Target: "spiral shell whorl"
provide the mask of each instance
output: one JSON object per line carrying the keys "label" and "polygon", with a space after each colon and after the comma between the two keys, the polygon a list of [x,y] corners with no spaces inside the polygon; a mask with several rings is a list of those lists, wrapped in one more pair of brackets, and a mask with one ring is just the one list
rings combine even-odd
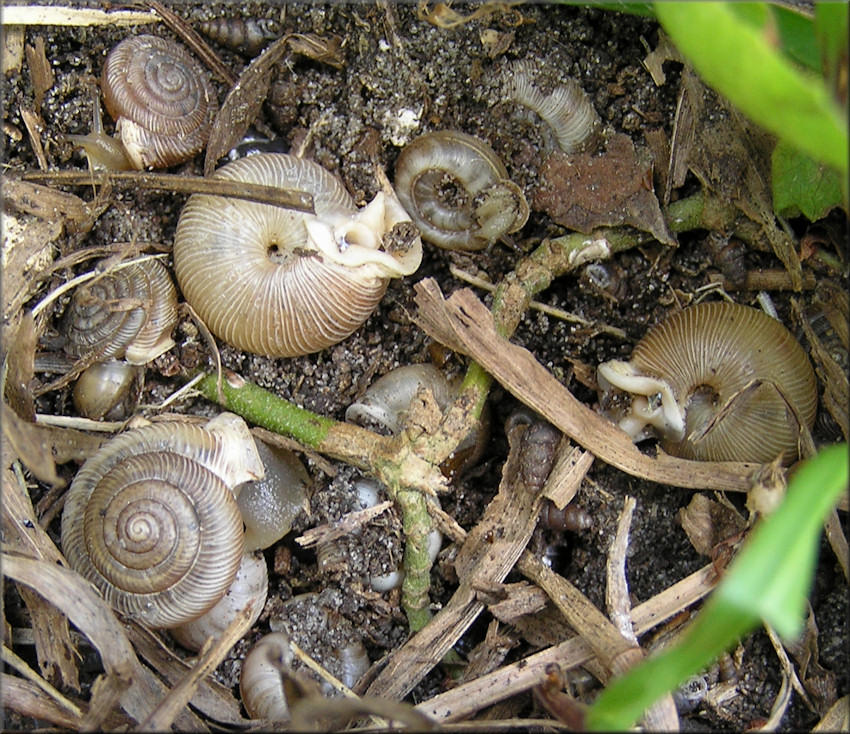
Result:
{"label": "spiral shell whorl", "polygon": [[208,140],[212,119],[216,106],[214,94],[203,70],[190,54],[177,44],[157,36],[141,35],[124,40],[111,51],[104,66],[101,83],[108,112],[116,121],[116,135],[123,143],[129,159],[136,168],[167,167],[187,160],[202,150]]}
{"label": "spiral shell whorl", "polygon": [[[243,551],[242,521],[233,493],[233,463],[248,450],[226,429],[220,432],[211,421],[212,430],[185,424],[155,424],[132,430],[110,441],[82,466],[69,490],[62,519],[62,547],[70,566],[100,589],[107,601],[123,613],[137,618],[151,628],[175,626],[201,615],[219,600],[235,577]],[[254,467],[246,469],[245,476],[254,477]]]}
{"label": "spiral shell whorl", "polygon": [[281,154],[258,154],[232,162],[216,172],[216,176],[304,191],[313,194],[316,216],[268,205],[220,197],[194,195],[182,211],[174,242],[175,272],[186,299],[215,334],[240,349],[269,356],[289,357],[311,353],[342,341],[369,317],[385,292],[389,278],[407,274],[418,267],[422,247],[402,261],[379,249],[384,233],[396,223],[395,213],[403,215],[400,205],[395,212],[381,193],[369,206],[359,212],[339,180],[316,163]]}
{"label": "spiral shell whorl", "polygon": [[[396,164],[395,185],[400,201],[422,232],[425,240],[441,248],[478,251],[504,234],[518,231],[528,219],[528,208],[521,190],[509,180],[505,166],[489,145],[473,136],[455,131],[439,131],[424,134],[407,145],[402,151]],[[500,197],[499,224],[493,225],[491,212],[486,211],[481,222],[478,197],[486,198],[488,194]]]}
{"label": "spiral shell whorl", "polygon": [[176,291],[166,267],[156,260],[145,260],[109,271],[78,288],[63,318],[63,327],[67,336],[65,351],[76,358],[93,356],[99,361],[123,357],[132,364],[144,364],[170,349],[174,343],[170,335],[177,322],[177,300]]}
{"label": "spiral shell whorl", "polygon": [[[780,323],[757,309],[728,303],[704,303],[684,309],[650,330],[635,348],[630,362],[642,373],[659,377],[668,382],[679,404],[685,411],[685,438],[680,441],[662,437],[662,447],[670,453],[687,458],[713,460],[771,461],[783,451],[787,460],[797,456],[798,433],[795,419],[785,400],[795,407],[806,427],[812,427],[817,407],[816,378],[805,352],[790,332]],[[731,408],[700,440],[694,441],[690,437],[706,428],[722,408],[742,390],[752,391],[740,395]]]}

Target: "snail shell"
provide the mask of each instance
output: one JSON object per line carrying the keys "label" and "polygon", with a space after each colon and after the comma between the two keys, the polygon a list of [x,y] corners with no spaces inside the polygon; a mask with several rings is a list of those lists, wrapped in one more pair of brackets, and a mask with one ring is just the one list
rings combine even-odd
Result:
{"label": "snail shell", "polygon": [[67,338],[64,349],[70,355],[77,358],[92,357],[99,361],[122,358],[132,364],[145,364],[174,346],[171,333],[177,321],[177,300],[175,287],[165,266],[157,260],[143,260],[126,266],[109,270],[102,275],[78,287],[63,317],[63,329]]}
{"label": "snail shell", "polygon": [[72,568],[95,585],[113,607],[152,628],[172,627],[194,619],[216,604],[234,580],[243,555],[243,526],[232,488],[262,475],[263,467],[243,419],[225,412],[203,427],[181,423],[158,423],[131,430],[107,442],[80,468],[67,494],[61,526],[63,552]]}
{"label": "snail shell", "polygon": [[381,191],[368,206],[358,211],[339,179],[315,163],[288,155],[268,153],[250,156],[225,165],[213,176],[299,190],[314,195],[315,216],[278,207],[216,196],[193,195],[181,214],[174,241],[174,261],[177,278],[186,299],[216,336],[237,348],[268,356],[287,357],[313,353],[347,338],[374,311],[386,289],[389,279],[413,273],[421,261],[421,242],[417,236],[406,251],[391,253],[380,249],[384,236],[397,224],[410,221],[396,198]]}
{"label": "snail shell", "polygon": [[294,657],[291,649],[289,636],[284,632],[274,632],[261,638],[249,652],[243,663],[239,687],[243,704],[250,718],[274,721],[288,721],[290,716],[281,668],[290,668]]}
{"label": "snail shell", "polygon": [[597,376],[604,406],[613,387],[635,395],[628,412],[611,416],[637,440],[645,436],[647,424],[657,428],[664,450],[676,456],[700,460],[770,462],[783,453],[787,462],[798,456],[798,420],[810,429],[814,421],[817,404],[817,383],[812,367],[802,347],[783,325],[756,308],[727,303],[704,303],[681,310],[653,328],[638,343],[629,362],[611,361],[599,366]]}
{"label": "snail shell", "polygon": [[98,420],[115,411],[115,417],[123,417],[127,407],[120,405],[129,392],[141,368],[123,361],[111,360],[107,362],[93,364],[80,374],[72,392],[72,400],[77,411],[82,417]]}
{"label": "snail shell", "polygon": [[257,621],[264,607],[268,591],[268,573],[265,559],[260,555],[246,554],[242,558],[234,580],[222,598],[210,609],[198,618],[170,630],[171,634],[177,642],[185,648],[196,652],[200,650],[207,638],[212,637],[217,640],[230,624],[245,607],[250,608],[250,623],[251,627]]}
{"label": "snail shell", "polygon": [[270,547],[288,533],[296,516],[303,510],[308,511],[307,490],[311,483],[306,468],[292,451],[270,446],[259,440],[256,445],[265,468],[265,474],[263,478],[245,484],[240,490],[237,502],[246,529],[244,541],[246,552]]}
{"label": "snail shell", "polygon": [[275,35],[265,26],[263,22],[252,19],[228,18],[218,18],[200,23],[199,28],[204,35],[222,45],[247,57],[253,57],[258,55]]}
{"label": "snail shell", "polygon": [[141,35],[126,39],[113,48],[107,58],[102,74],[101,85],[107,110],[116,123],[116,136],[122,143],[129,161],[134,168],[168,167],[190,159],[204,148],[209,138],[212,120],[217,108],[215,96],[204,70],[187,51],[172,41],[151,35]]}
{"label": "snail shell", "polygon": [[561,150],[570,153],[595,150],[601,141],[601,121],[589,99],[577,82],[569,78],[563,80],[546,93],[541,88],[542,71],[529,61],[519,60],[510,65],[503,76],[504,94],[506,98],[533,111],[546,123]]}
{"label": "snail shell", "polygon": [[529,217],[529,209],[522,190],[509,179],[504,164],[488,144],[470,135],[454,131],[438,131],[424,134],[407,145],[400,154],[395,171],[395,185],[399,199],[422,233],[423,239],[443,249],[479,250],[496,241],[503,235],[515,232],[523,227]]}

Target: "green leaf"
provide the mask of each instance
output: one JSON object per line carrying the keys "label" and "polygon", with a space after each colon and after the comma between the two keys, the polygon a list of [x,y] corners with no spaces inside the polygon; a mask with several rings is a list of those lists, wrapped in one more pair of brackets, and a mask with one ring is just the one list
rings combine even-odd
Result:
{"label": "green leaf", "polygon": [[835,104],[822,78],[798,67],[782,55],[775,37],[753,23],[741,19],[731,3],[705,2],[661,2],[655,4],[655,11],[663,27],[704,80],[754,121],[819,161],[833,167],[847,177],[849,152],[846,113]]}
{"label": "green leaf", "polygon": [[[815,4],[814,30],[820,47],[824,73],[830,89],[836,92],[839,86],[839,75],[847,67],[848,57],[848,4],[844,2],[820,2]],[[846,106],[846,87],[844,91]]]}
{"label": "green leaf", "polygon": [[602,9],[628,13],[634,15],[654,18],[655,14],[652,3],[624,2],[602,2],[598,3],[582,3],[589,6]]}
{"label": "green leaf", "polygon": [[813,18],[805,14],[799,9],[782,6],[771,5],[770,9],[779,34],[783,52],[792,59],[813,71],[820,73],[822,69],[820,47],[815,32]]}
{"label": "green leaf", "polygon": [[635,667],[625,675],[612,681],[586,713],[585,723],[588,730],[621,730],[630,728],[654,701],[706,666],[737,639],[750,631],[763,619],[787,639],[797,636],[803,627],[805,600],[811,584],[823,520],[842,492],[847,492],[849,455],[847,443],[826,448],[813,458],[802,463],[789,483],[785,499],[775,513],[756,527],[717,588],[677,645]]}
{"label": "green leaf", "polygon": [[803,215],[811,221],[818,221],[831,209],[842,204],[841,180],[836,171],[818,164],[805,154],[798,151],[786,143],[780,142],[772,153],[772,178],[774,211],[781,216],[788,217]]}

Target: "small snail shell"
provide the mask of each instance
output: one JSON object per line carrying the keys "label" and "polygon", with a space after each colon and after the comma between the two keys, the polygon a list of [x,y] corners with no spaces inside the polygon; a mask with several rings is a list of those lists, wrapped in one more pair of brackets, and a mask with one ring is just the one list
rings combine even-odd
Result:
{"label": "small snail shell", "polygon": [[417,236],[406,252],[391,253],[380,249],[385,234],[409,218],[395,198],[381,191],[367,207],[358,211],[339,179],[315,163],[284,154],[258,154],[229,163],[215,172],[214,176],[299,190],[314,195],[315,216],[278,207],[215,196],[193,195],[181,213],[173,245],[176,276],[185,297],[213,333],[237,348],[267,356],[286,357],[312,353],[343,340],[362,324],[377,306],[391,278],[412,274],[421,261],[421,242]]}
{"label": "small snail shell", "polygon": [[356,640],[347,645],[337,648],[335,652],[339,665],[338,679],[349,688],[353,688],[362,677],[372,666],[365,646],[361,640]]}
{"label": "small snail shell", "polygon": [[250,622],[251,627],[257,621],[264,607],[268,591],[268,574],[266,562],[262,555],[246,554],[242,558],[234,580],[222,598],[210,609],[198,618],[170,630],[171,634],[177,642],[188,650],[199,651],[208,637],[218,639],[227,627],[246,606],[251,609]]}
{"label": "small snail shell", "polygon": [[106,416],[116,409],[128,393],[134,381],[140,372],[140,367],[119,360],[111,360],[107,362],[93,364],[80,374],[72,392],[72,400],[77,411],[82,417],[98,420]]}
{"label": "small snail shell", "polygon": [[167,269],[158,260],[144,260],[110,270],[77,288],[63,318],[63,326],[67,339],[64,349],[70,355],[77,358],[91,356],[100,361],[122,357],[132,364],[144,364],[170,349],[174,344],[170,334],[177,322],[177,307],[176,290]]}
{"label": "small snail shell", "polygon": [[817,384],[812,367],[802,347],[783,325],[756,308],[727,303],[705,303],[681,310],[650,330],[634,349],[630,362],[612,361],[599,366],[597,376],[604,407],[613,387],[635,395],[627,412],[610,416],[637,440],[648,435],[645,429],[649,424],[657,429],[665,452],[690,459],[770,462],[783,452],[787,462],[798,456],[798,426],[795,413],[806,427],[812,427],[817,407]]}
{"label": "small snail shell", "polygon": [[568,78],[555,85],[551,92],[545,93],[540,88],[541,71],[532,62],[521,60],[510,65],[504,74],[504,96],[514,102],[532,110],[546,123],[553,134],[560,149],[568,153],[595,150],[600,141],[601,122],[596,111],[585,93],[575,81]]}
{"label": "small snail shell", "polygon": [[467,134],[454,131],[438,131],[424,134],[404,147],[398,159],[395,171],[395,185],[399,199],[422,233],[423,239],[443,249],[479,250],[496,241],[503,235],[515,232],[523,227],[529,217],[529,208],[521,189],[508,179],[507,170],[497,155],[487,143]]}
{"label": "small snail shell", "polygon": [[365,425],[377,426],[388,434],[397,434],[401,429],[414,396],[420,388],[426,388],[431,391],[438,406],[442,411],[447,408],[457,393],[457,386],[450,385],[443,373],[431,364],[406,365],[392,370],[371,384],[362,397],[347,408],[345,415],[347,421]]}
{"label": "small snail shell", "polygon": [[542,525],[551,530],[566,531],[575,531],[589,528],[593,525],[591,516],[584,510],[573,504],[569,504],[560,510],[552,501],[547,501],[541,512],[540,521]]}
{"label": "small snail shell", "polygon": [[116,138],[120,141],[133,168],[169,167],[190,159],[204,148],[209,137],[213,117],[217,107],[215,96],[204,70],[187,51],[172,41],[151,35],[141,35],[126,39],[113,48],[106,61],[102,74],[101,85],[107,110],[116,122]]}
{"label": "small snail shell", "polygon": [[293,655],[288,634],[284,632],[274,632],[261,638],[249,652],[243,663],[240,681],[240,693],[244,707],[251,718],[273,721],[288,721],[290,716],[281,668],[289,668],[293,661]]}
{"label": "small snail shell", "polygon": [[200,23],[199,28],[204,35],[222,45],[247,57],[253,57],[258,55],[275,35],[265,26],[263,22],[252,19],[228,18],[218,18]]}
{"label": "small snail shell", "polygon": [[282,538],[291,528],[293,520],[300,511],[307,510],[307,489],[310,484],[310,478],[305,467],[293,452],[268,445],[259,440],[256,445],[265,468],[265,477],[245,484],[239,491],[237,502],[246,529],[244,541],[246,552],[269,547]]}
{"label": "small snail shell", "polygon": [[242,418],[225,413],[210,421],[205,427],[181,423],[158,423],[131,430],[107,442],[80,468],[68,492],[61,523],[62,547],[70,566],[99,589],[109,604],[151,628],[173,627],[198,617],[218,602],[235,578],[243,553],[243,526],[232,488],[262,475],[263,469],[253,441]]}

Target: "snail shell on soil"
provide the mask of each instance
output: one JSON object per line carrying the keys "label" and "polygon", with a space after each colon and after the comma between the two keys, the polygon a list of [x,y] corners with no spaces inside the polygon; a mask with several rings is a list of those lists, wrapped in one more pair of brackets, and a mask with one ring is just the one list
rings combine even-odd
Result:
{"label": "snail shell on soil", "polygon": [[253,57],[258,55],[275,35],[269,30],[267,22],[251,19],[229,18],[218,18],[200,23],[199,28],[202,33],[223,46],[248,57]]}
{"label": "snail shell on soil", "polygon": [[265,474],[263,478],[247,483],[240,489],[237,502],[246,530],[244,539],[246,552],[270,547],[288,533],[296,516],[303,510],[308,511],[307,490],[311,483],[310,477],[304,465],[293,452],[257,441],[256,445],[265,468]]}
{"label": "snail shell on soil", "polygon": [[123,361],[111,360],[107,362],[93,364],[81,373],[76,382],[72,394],[72,399],[77,412],[83,417],[98,420],[115,411],[117,417],[123,417],[126,408],[120,405],[142,368]]}
{"label": "snail shell on soil", "polygon": [[288,634],[282,632],[274,632],[261,638],[248,653],[243,663],[240,681],[240,694],[244,706],[250,718],[274,721],[288,721],[290,716],[281,668],[288,668],[292,665],[293,657]]}
{"label": "snail shell on soil", "polygon": [[423,239],[443,249],[479,250],[496,241],[503,235],[515,232],[523,227],[529,217],[529,209],[522,190],[508,178],[507,170],[493,149],[485,142],[467,134],[455,131],[438,131],[424,134],[407,145],[400,154],[395,171],[395,185],[399,199],[422,233]]}
{"label": "snail shell on soil", "polygon": [[262,476],[263,467],[243,419],[225,412],[203,427],[182,423],[158,423],[131,430],[107,442],[80,468],[68,492],[61,523],[62,549],[72,568],[95,585],[114,608],[152,628],[172,627],[194,619],[216,604],[234,580],[243,555],[243,526],[232,490],[243,482]]}
{"label": "snail shell on soil", "polygon": [[663,449],[676,456],[700,460],[770,462],[783,452],[787,463],[798,455],[799,422],[811,429],[817,408],[817,383],[811,364],[795,337],[779,322],[757,309],[730,303],[704,303],[681,310],[648,331],[635,348],[629,363],[615,360],[600,365],[597,374],[603,408],[616,388],[634,396],[627,411],[611,410],[608,414],[637,441],[648,435],[647,426],[657,429]]}
{"label": "snail shell on soil", "polygon": [[251,610],[249,621],[251,627],[257,621],[264,607],[268,591],[268,574],[266,562],[262,555],[246,554],[242,558],[234,580],[222,598],[210,609],[198,618],[170,630],[171,634],[180,645],[195,652],[199,651],[208,637],[218,639],[229,625],[246,606]]}
{"label": "snail shell on soil", "polygon": [[205,72],[198,62],[181,46],[164,38],[148,35],[141,35],[126,39],[113,48],[106,61],[102,74],[101,85],[107,110],[116,123],[116,137],[122,144],[131,165],[137,169],[172,166],[191,158],[203,149],[209,138],[212,120],[217,108],[215,96]]}
{"label": "snail shell on soil", "polygon": [[541,70],[529,61],[519,60],[510,65],[503,75],[504,95],[509,99],[535,112],[549,127],[561,149],[568,153],[596,150],[601,138],[601,121],[591,102],[577,82],[569,78],[563,80],[546,92],[541,89]]}
{"label": "snail shell on soil", "polygon": [[177,322],[177,300],[175,287],[165,266],[157,260],[143,260],[126,266],[109,270],[102,275],[78,287],[63,317],[63,329],[67,338],[64,349],[70,355],[77,358],[92,357],[99,361],[122,358],[132,364],[144,364],[170,349],[174,344],[170,334]]}
{"label": "snail shell on soil", "polygon": [[384,237],[395,225],[411,221],[395,198],[380,191],[369,205],[359,211],[339,179],[315,163],[288,155],[258,154],[229,163],[215,172],[213,176],[303,191],[314,195],[315,216],[279,207],[217,196],[193,195],[181,214],[174,241],[174,261],[177,278],[185,297],[213,333],[237,348],[267,356],[288,357],[312,353],[342,341],[361,325],[376,308],[390,280],[416,271],[421,259],[421,241],[417,236],[406,250],[394,253],[381,249]]}

